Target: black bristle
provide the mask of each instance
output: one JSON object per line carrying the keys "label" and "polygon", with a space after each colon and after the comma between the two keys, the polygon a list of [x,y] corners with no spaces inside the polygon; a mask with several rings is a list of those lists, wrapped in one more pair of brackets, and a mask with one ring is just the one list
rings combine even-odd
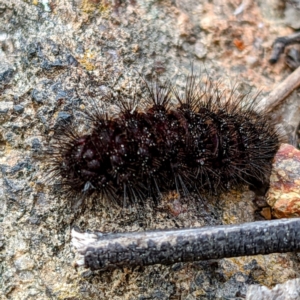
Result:
{"label": "black bristle", "polygon": [[[79,135],[74,129],[64,128],[56,138],[51,161],[53,177],[60,175],[63,188],[76,197],[80,194],[84,195],[99,194],[99,198],[105,198],[120,206],[131,204],[142,204],[150,197],[155,204],[159,201],[162,193],[173,189],[185,196],[192,192],[216,194],[223,191],[245,185],[266,185],[271,171],[271,163],[279,147],[280,139],[273,124],[269,123],[261,112],[256,112],[253,108],[255,99],[246,104],[245,96],[235,96],[235,90],[226,99],[218,86],[209,81],[202,87],[193,74],[187,80],[184,97],[168,82],[162,84],[158,81],[145,84],[149,93],[149,106],[143,111],[139,110],[137,97],[131,102],[120,100],[121,113],[115,119],[104,116],[96,106],[93,112],[86,113],[86,117],[90,120],[92,129],[89,134]],[[177,107],[170,105],[173,94],[179,103]]]}

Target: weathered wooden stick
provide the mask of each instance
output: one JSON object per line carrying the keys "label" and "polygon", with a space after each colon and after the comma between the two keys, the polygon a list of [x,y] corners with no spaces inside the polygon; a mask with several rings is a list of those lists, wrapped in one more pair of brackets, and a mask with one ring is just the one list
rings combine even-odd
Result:
{"label": "weathered wooden stick", "polygon": [[285,80],[280,83],[271,91],[269,95],[262,99],[259,104],[259,108],[261,108],[267,113],[271,112],[271,111],[285,99],[296,89],[300,86],[300,67],[298,67],[295,71],[288,76]]}
{"label": "weathered wooden stick", "polygon": [[76,266],[83,266],[92,270],[101,270],[112,269],[124,266],[129,266],[161,264],[172,264],[178,262],[183,262],[213,259],[251,255],[275,253],[294,252],[300,250],[300,218],[295,219],[285,219],[247,223],[236,225],[232,225],[185,229],[178,229],[125,233],[111,233],[107,234],[97,233],[82,233],[72,230],[72,243],[79,253],[79,259],[76,263]]}

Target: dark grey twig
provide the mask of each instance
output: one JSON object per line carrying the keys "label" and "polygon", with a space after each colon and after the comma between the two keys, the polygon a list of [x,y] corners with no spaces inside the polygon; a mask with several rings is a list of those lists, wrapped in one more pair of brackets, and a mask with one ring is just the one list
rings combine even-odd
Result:
{"label": "dark grey twig", "polygon": [[298,32],[288,36],[280,37],[275,40],[273,44],[273,47],[270,59],[269,58],[269,62],[273,64],[277,62],[280,56],[284,51],[285,47],[286,47],[289,45],[295,44],[299,44],[300,42],[300,33]]}
{"label": "dark grey twig", "polygon": [[172,264],[178,262],[184,262],[261,254],[292,252],[300,250],[300,218],[295,219],[286,219],[246,223],[238,225],[233,225],[209,227],[185,229],[178,229],[125,233],[111,233],[107,234],[97,233],[82,233],[72,230],[72,243],[79,253],[79,259],[76,263],[77,266],[83,266],[92,270],[100,269],[103,270],[126,266],[148,265],[159,264]]}

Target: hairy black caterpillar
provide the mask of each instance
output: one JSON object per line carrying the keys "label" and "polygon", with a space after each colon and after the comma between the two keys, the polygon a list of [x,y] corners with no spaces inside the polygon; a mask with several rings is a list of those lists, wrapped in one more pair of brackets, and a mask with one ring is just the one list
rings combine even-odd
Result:
{"label": "hairy black caterpillar", "polygon": [[[136,98],[130,102],[120,100],[121,113],[116,117],[111,118],[101,113],[97,106],[85,115],[91,123],[91,131],[87,134],[80,134],[70,127],[64,127],[56,138],[51,157],[51,172],[53,176],[59,176],[63,187],[75,198],[79,195],[89,195],[98,193],[101,198],[105,198],[120,206],[131,204],[141,204],[150,197],[156,205],[163,192],[176,189],[179,194],[187,195],[191,192],[216,194],[222,191],[246,185],[254,186],[267,184],[271,169],[271,162],[279,147],[280,137],[273,124],[268,122],[261,112],[254,111],[255,100],[245,101],[247,95],[238,95],[233,91],[229,96],[225,96],[217,85],[210,80],[202,85],[193,74],[187,78],[185,90],[183,95],[169,82],[144,83],[148,91],[148,107],[141,111],[139,107],[139,102]],[[178,102],[177,106],[172,105],[174,98]]]}

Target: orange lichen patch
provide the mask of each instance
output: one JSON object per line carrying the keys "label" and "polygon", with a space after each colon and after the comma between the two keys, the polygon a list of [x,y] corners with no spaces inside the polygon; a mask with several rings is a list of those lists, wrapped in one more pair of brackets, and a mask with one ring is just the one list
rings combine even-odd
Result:
{"label": "orange lichen patch", "polygon": [[274,216],[278,218],[293,217],[300,217],[300,151],[292,146],[287,144],[282,144],[275,157],[272,173],[270,180],[270,188],[267,197],[268,204],[272,207]]}
{"label": "orange lichen patch", "polygon": [[241,51],[245,49],[246,46],[245,45],[243,41],[239,39],[235,38],[233,41],[234,44],[237,49]]}

